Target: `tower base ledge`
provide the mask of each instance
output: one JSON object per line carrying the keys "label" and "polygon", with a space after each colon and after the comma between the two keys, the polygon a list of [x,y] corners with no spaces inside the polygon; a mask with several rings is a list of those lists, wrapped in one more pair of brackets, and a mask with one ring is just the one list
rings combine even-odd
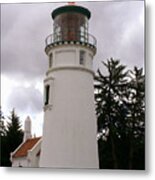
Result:
{"label": "tower base ledge", "polygon": [[61,66],[57,67],[54,67],[48,70],[46,73],[47,77],[51,72],[62,70],[76,70],[85,71],[93,75],[94,77],[94,71],[93,70],[80,66],[82,67],[78,66]]}

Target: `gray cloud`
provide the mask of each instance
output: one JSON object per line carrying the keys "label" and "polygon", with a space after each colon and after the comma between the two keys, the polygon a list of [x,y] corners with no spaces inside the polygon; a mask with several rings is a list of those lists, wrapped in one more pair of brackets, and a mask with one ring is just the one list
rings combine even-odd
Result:
{"label": "gray cloud", "polygon": [[41,4],[2,4],[2,30],[1,34],[2,38],[1,42],[2,46],[1,49],[2,69],[2,73],[13,76],[11,75],[17,76],[21,75],[27,79],[30,78],[36,78],[41,76],[45,73],[47,66],[47,58],[44,51],[45,45],[45,37],[50,33],[52,33],[52,22],[50,14],[55,4],[48,4]]}
{"label": "gray cloud", "polygon": [[26,88],[22,87],[15,87],[13,91],[9,94],[7,105],[9,109],[15,108],[18,112],[21,112],[31,114],[33,111],[33,114],[38,113],[41,111],[42,111],[42,103],[43,105],[42,98],[43,100],[42,95],[39,90],[38,90],[31,86],[31,87]]}
{"label": "gray cloud", "polygon": [[118,2],[107,2],[89,3],[87,7],[89,8],[92,13],[92,18],[90,22],[90,31],[94,34],[97,39],[98,43],[97,49],[98,51],[96,56],[94,60],[94,68],[96,69],[100,66],[100,62],[108,58],[112,57],[120,59],[122,63],[126,64],[130,68],[136,65],[142,67],[144,66],[144,28],[142,23],[141,25],[139,19],[144,9],[144,1],[126,1],[122,2],[120,1]]}
{"label": "gray cloud", "polygon": [[[46,36],[50,33],[52,33],[52,21],[50,14],[52,10],[59,6],[64,5],[64,3],[43,3],[41,4],[6,4],[2,5],[2,32],[1,34],[2,38],[1,42],[2,46],[1,52],[2,64],[2,73],[12,74],[28,78],[36,78],[44,75],[47,67],[47,58],[44,51],[45,45],[44,41]],[[97,48],[98,52],[95,58],[94,63],[95,69],[98,68],[100,61],[108,58],[112,56],[117,58],[121,58],[124,63],[131,67],[135,65],[143,66],[143,60],[144,45],[143,41],[144,33],[143,27],[139,24],[139,15],[143,9],[144,2],[140,1],[127,1],[123,2],[119,1],[120,2],[87,2],[79,3],[90,9],[92,16],[89,26],[90,32],[92,34],[97,38],[98,43]],[[134,30],[129,34],[131,27]]]}
{"label": "gray cloud", "polygon": [[[1,72],[6,76],[15,81],[21,80],[30,82],[35,85],[38,81],[43,80],[47,67],[47,57],[44,51],[45,45],[45,39],[49,34],[53,32],[52,25],[51,12],[57,7],[64,5],[64,3],[38,3],[36,4],[3,4],[1,7],[1,63],[2,67]],[[92,15],[89,24],[89,32],[97,38],[97,53],[94,59],[94,69],[97,70],[101,65],[101,61],[105,60],[108,58],[113,57],[121,60],[121,62],[131,68],[136,65],[140,67],[144,66],[144,28],[142,23],[139,22],[140,15],[143,11],[144,7],[144,1],[119,1],[117,2],[82,2],[76,3],[86,7],[91,11]],[[21,87],[19,88],[12,89],[12,92],[8,98],[7,104],[9,108],[16,107],[21,111],[26,112],[24,111],[38,112],[42,110],[42,95],[36,90],[31,87],[27,89]]]}

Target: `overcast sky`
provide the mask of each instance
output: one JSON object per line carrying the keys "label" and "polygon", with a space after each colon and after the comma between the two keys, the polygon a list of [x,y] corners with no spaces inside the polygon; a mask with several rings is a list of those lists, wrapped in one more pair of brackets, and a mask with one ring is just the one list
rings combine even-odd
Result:
{"label": "overcast sky", "polygon": [[[45,38],[53,32],[53,22],[51,16],[51,12],[57,7],[67,4],[65,3],[36,3],[32,4],[2,4],[1,7],[1,86],[1,103],[3,114],[8,116],[13,107],[15,107],[17,114],[21,117],[22,123],[28,114],[31,117],[33,126],[33,133],[40,135],[42,134],[43,114],[43,81],[48,65],[48,59],[44,51],[45,45]],[[120,59],[122,64],[127,65],[127,67],[131,69],[135,66],[144,67],[144,1],[110,1],[104,2],[78,2],[77,4],[87,8],[91,11],[92,16],[89,22],[89,33],[96,37],[97,41],[97,53],[94,59],[94,63],[93,67],[95,72],[100,67],[101,69],[101,61],[104,61],[108,58],[112,57],[116,59]]]}

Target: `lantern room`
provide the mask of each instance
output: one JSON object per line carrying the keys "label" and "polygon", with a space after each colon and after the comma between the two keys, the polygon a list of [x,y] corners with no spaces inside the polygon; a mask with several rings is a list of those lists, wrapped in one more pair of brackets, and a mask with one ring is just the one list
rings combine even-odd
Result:
{"label": "lantern room", "polygon": [[56,9],[51,13],[54,22],[53,25],[53,34],[49,35],[46,39],[46,46],[62,44],[71,43],[77,44],[77,43],[91,46],[91,47],[95,48],[96,44],[96,40],[93,36],[88,33],[88,20],[90,19],[91,15],[90,11],[87,9],[83,7],[71,4],[65,6],[63,6]]}
{"label": "lantern room", "polygon": [[90,17],[90,12],[86,9],[82,7],[78,6],[72,6],[71,5],[67,6],[61,7],[52,12],[52,16],[54,20],[54,27],[53,31],[54,33],[54,40],[57,41],[78,41],[87,42],[88,40],[88,20]]}

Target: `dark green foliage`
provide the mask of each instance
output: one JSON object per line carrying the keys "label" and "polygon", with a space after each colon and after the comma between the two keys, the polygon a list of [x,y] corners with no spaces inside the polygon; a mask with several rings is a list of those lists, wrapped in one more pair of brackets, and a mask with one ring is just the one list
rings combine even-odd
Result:
{"label": "dark green foliage", "polygon": [[3,114],[1,110],[1,105],[0,107],[0,137],[5,136],[6,130],[4,123],[4,119],[5,119]]}
{"label": "dark green foliage", "polygon": [[0,108],[0,162],[2,162],[2,160],[5,161],[4,157],[3,159],[4,155],[2,149],[2,148],[4,145],[5,143],[6,145],[6,129],[4,123],[5,118],[1,110],[1,106]]}
{"label": "dark green foliage", "polygon": [[10,153],[14,151],[21,143],[23,139],[23,130],[22,132],[20,123],[19,118],[16,114],[14,108],[11,112],[10,117],[9,115],[8,120],[5,129],[5,133],[2,137],[1,135],[1,166],[11,166],[10,155]]}
{"label": "dark green foliage", "polygon": [[103,75],[99,69],[98,72],[98,76],[95,77],[95,91],[96,109],[98,128],[98,134],[99,158],[100,168],[111,169],[145,169],[145,141],[144,143],[145,135],[145,104],[144,100],[145,96],[144,91],[145,82],[144,81],[144,77],[142,69],[135,67],[133,71],[127,71],[125,66],[120,64],[119,60],[113,60],[112,58],[105,63],[103,61],[103,64],[107,71],[107,75]]}

